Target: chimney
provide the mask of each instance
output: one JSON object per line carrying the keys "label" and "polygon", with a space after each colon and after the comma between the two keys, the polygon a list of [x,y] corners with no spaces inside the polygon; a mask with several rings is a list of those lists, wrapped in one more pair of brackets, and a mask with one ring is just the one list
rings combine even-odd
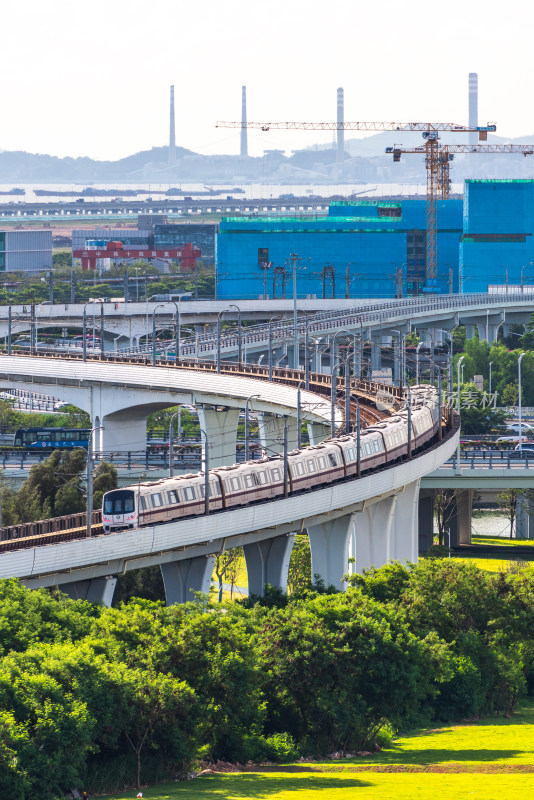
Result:
{"label": "chimney", "polygon": [[[469,89],[469,127],[474,127],[478,126],[478,77],[477,73],[469,73],[468,81]],[[475,145],[478,143],[478,134],[474,132],[469,134],[469,143]]]}
{"label": "chimney", "polygon": [[175,132],[175,119],[174,96],[174,85],[170,85],[170,132],[169,137],[168,160],[169,167],[176,164],[176,155]]}
{"label": "chimney", "polygon": [[246,126],[247,119],[246,98],[246,86],[242,86],[242,116],[241,118],[242,124],[240,140],[240,155],[245,157],[248,156],[248,132]]}
{"label": "chimney", "polygon": [[[343,88],[337,88],[337,122],[338,126],[342,125],[344,121],[344,92]],[[342,127],[338,127],[337,132],[337,150],[336,161],[339,163],[344,161],[344,131]]]}

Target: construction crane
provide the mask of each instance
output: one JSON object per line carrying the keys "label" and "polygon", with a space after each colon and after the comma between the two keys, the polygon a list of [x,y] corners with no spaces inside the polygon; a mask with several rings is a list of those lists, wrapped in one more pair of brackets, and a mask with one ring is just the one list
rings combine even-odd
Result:
{"label": "construction crane", "polygon": [[437,240],[436,207],[437,199],[448,199],[450,191],[450,163],[454,158],[454,154],[517,153],[525,156],[534,155],[534,145],[490,144],[466,145],[441,145],[437,133],[433,132],[426,132],[422,134],[426,141],[424,145],[413,148],[406,148],[395,146],[386,148],[385,152],[392,154],[394,162],[399,162],[402,154],[417,154],[424,155],[427,174],[427,290],[432,288],[436,279],[437,265]]}
{"label": "construction crane", "polygon": [[479,141],[486,141],[487,133],[496,131],[496,124],[488,124],[487,126],[469,127],[453,123],[389,122],[271,122],[218,121],[215,127],[234,128],[245,128],[258,129],[263,131],[278,130],[323,130],[327,131],[342,130],[352,131],[356,130],[373,131],[392,131],[407,132],[448,131],[464,133],[469,132],[479,132]]}

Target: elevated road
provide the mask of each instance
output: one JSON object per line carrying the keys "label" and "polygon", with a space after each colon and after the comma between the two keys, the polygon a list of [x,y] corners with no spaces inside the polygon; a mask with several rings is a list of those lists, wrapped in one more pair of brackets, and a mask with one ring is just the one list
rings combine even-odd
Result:
{"label": "elevated road", "polygon": [[[396,330],[408,331],[412,328],[438,330],[433,341],[440,341],[441,329],[449,330],[463,323],[474,332],[476,326],[481,339],[493,341],[502,324],[527,324],[534,310],[534,293],[525,292],[516,294],[463,294],[381,301],[331,300],[297,300],[298,317],[297,333],[300,344],[304,343],[307,333],[309,337],[326,337],[345,330],[352,331],[362,341],[392,334]],[[211,325],[213,329],[205,332],[199,327],[195,339],[182,343],[181,354],[186,358],[213,358],[217,350],[217,338],[213,323],[223,311],[225,321],[236,321],[240,313],[242,320],[258,320],[293,315],[293,300],[215,301],[180,302],[181,325]],[[152,314],[157,322],[157,330],[167,330],[175,324],[177,309],[175,303],[85,303],[88,328],[104,329],[104,334],[113,338],[121,337],[136,347],[141,337],[152,336]],[[10,312],[12,332],[19,333],[35,327],[37,331],[52,327],[81,328],[84,306],[80,304],[50,305],[44,304],[35,307],[35,315],[32,321],[30,306],[0,307],[0,338],[7,338]],[[246,354],[265,352],[269,346],[278,347],[293,342],[295,331],[293,321],[282,321],[241,329],[241,346]],[[223,357],[235,357],[239,343],[237,331],[221,336],[221,353]]]}

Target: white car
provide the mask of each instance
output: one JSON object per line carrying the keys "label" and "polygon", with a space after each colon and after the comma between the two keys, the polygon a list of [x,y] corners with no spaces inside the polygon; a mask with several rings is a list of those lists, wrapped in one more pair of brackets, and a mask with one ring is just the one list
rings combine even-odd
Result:
{"label": "white car", "polygon": [[533,426],[530,425],[524,422],[522,422],[520,427],[519,423],[514,423],[507,426],[507,431],[513,432],[517,434],[521,433],[529,432],[534,430]]}

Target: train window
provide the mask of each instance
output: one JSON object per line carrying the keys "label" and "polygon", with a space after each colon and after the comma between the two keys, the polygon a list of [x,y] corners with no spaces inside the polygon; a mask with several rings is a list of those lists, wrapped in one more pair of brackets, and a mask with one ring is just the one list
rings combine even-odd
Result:
{"label": "train window", "polygon": [[235,477],[231,479],[231,481],[232,487],[234,491],[238,491],[242,488],[241,485],[240,481],[238,477]]}
{"label": "train window", "polygon": [[243,477],[245,488],[250,489],[250,488],[254,488],[255,484],[254,477],[256,476],[253,474],[247,474],[243,476]]}
{"label": "train window", "polygon": [[335,454],[329,452],[328,457],[332,466],[337,466],[337,462]]}
{"label": "train window", "polygon": [[210,496],[215,496],[220,495],[219,486],[218,481],[210,481],[209,487],[210,486],[209,492],[210,490]]}
{"label": "train window", "polygon": [[151,495],[151,500],[153,508],[154,507],[161,507],[162,505],[162,498],[160,493],[155,493]]}
{"label": "train window", "polygon": [[170,490],[167,495],[168,497],[168,502],[171,503],[177,503],[179,502],[177,490]]}
{"label": "train window", "polygon": [[311,459],[307,462],[308,472],[310,473],[314,473],[316,470],[316,465],[314,460],[312,459]]}
{"label": "train window", "polygon": [[146,497],[143,495],[140,496],[140,501],[141,509],[143,510],[147,510],[148,506]]}
{"label": "train window", "polygon": [[322,456],[318,458],[318,461],[319,469],[325,469],[326,467],[326,462],[325,457]]}
{"label": "train window", "polygon": [[273,481],[280,481],[281,479],[281,473],[279,469],[276,468],[271,470],[271,476]]}
{"label": "train window", "polygon": [[381,443],[379,439],[375,439],[373,443],[373,445],[375,453],[379,453],[381,449],[380,445]]}
{"label": "train window", "polygon": [[256,473],[255,472],[256,478],[257,480],[260,485],[265,485],[268,483],[268,479],[266,471],[261,471]]}
{"label": "train window", "polygon": [[294,465],[296,470],[297,475],[301,475],[300,476],[304,475],[305,470],[304,469],[304,463],[299,461]]}
{"label": "train window", "polygon": [[345,457],[347,461],[354,462],[356,459],[356,453],[354,448],[350,447],[345,450]]}
{"label": "train window", "polygon": [[190,501],[196,499],[196,494],[194,485],[183,489],[184,498],[186,501]]}

